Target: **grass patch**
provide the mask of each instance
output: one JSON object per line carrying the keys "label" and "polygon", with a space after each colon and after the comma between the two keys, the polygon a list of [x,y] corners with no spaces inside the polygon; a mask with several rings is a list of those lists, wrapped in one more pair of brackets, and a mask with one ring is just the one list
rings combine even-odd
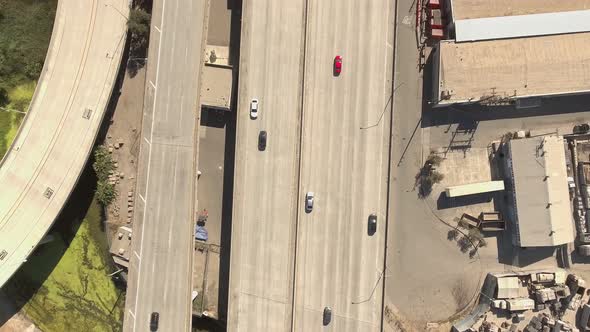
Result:
{"label": "grass patch", "polygon": [[[15,137],[24,116],[24,114],[14,112],[0,111],[0,160],[5,154]],[[22,112],[26,112],[35,90],[36,85],[36,81],[29,81],[12,88],[7,95],[9,101],[8,104],[4,106],[8,109],[15,110]]]}
{"label": "grass patch", "polygon": [[[20,300],[25,313],[42,331],[120,331],[122,326],[124,299],[121,293],[107,275],[113,271],[107,249],[106,241],[100,227],[101,217],[99,204],[94,200],[90,206],[84,220],[80,223],[74,223],[74,227],[79,226],[69,244],[57,234],[58,239],[42,246],[28,260],[12,279],[7,291],[13,299]],[[26,294],[32,289],[37,290],[32,294]]]}
{"label": "grass patch", "polygon": [[[50,41],[57,4],[57,0],[0,0],[0,106],[26,112],[34,91],[36,82],[39,78]],[[22,119],[22,114],[11,115],[1,110],[0,115],[0,159],[5,154],[15,136]]]}
{"label": "grass patch", "polygon": [[8,93],[8,98],[9,102],[7,106],[8,109],[16,110],[22,112],[26,112],[31,101],[36,87],[36,81],[28,81],[17,85],[11,89]]}

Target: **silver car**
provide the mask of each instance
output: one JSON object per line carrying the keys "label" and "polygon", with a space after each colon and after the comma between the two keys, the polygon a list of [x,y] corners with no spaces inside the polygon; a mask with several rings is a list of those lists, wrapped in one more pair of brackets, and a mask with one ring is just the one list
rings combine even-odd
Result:
{"label": "silver car", "polygon": [[307,192],[305,200],[305,209],[308,213],[312,211],[313,210],[314,198],[314,192]]}

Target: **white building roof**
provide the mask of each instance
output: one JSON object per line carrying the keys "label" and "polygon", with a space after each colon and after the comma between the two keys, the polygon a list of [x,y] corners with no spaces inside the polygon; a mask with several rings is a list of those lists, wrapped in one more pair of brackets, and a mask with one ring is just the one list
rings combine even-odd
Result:
{"label": "white building roof", "polygon": [[495,191],[500,191],[505,189],[503,179],[498,181],[489,181],[474,183],[460,185],[447,187],[445,190],[447,197],[454,197],[468,195],[476,194]]}
{"label": "white building roof", "polygon": [[590,10],[581,10],[579,11],[572,11],[511,16],[492,17],[458,20],[455,21],[455,26],[456,42],[476,41],[524,37],[586,32],[590,31]]}
{"label": "white building roof", "polygon": [[564,139],[559,136],[547,136],[530,138],[510,140],[510,155],[512,166],[519,234],[521,247],[531,247],[554,246],[573,242],[574,236],[572,213],[570,205],[565,157]]}
{"label": "white building roof", "polygon": [[496,0],[449,0],[453,18],[456,21],[460,20],[487,17],[496,17],[558,12],[590,9],[590,0]]}
{"label": "white building roof", "polygon": [[496,298],[499,299],[505,299],[516,298],[520,296],[519,288],[520,288],[518,277],[513,276],[511,277],[502,277],[497,279],[497,284],[498,290]]}

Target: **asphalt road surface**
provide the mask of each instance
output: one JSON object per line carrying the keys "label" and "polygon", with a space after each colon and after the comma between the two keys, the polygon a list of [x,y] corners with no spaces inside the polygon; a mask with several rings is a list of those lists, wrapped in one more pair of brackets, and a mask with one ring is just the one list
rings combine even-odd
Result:
{"label": "asphalt road surface", "polygon": [[[333,307],[333,322],[324,329],[336,331],[368,331],[380,329],[387,187],[389,127],[393,48],[393,2],[388,0],[366,2],[308,0],[278,4],[272,1],[245,1],[243,11],[238,116],[228,331],[306,331],[322,329],[322,312],[325,306]],[[306,191],[317,192],[313,213],[304,214],[303,203]],[[333,77],[333,57],[338,54],[344,57],[344,68],[340,77]],[[369,213],[377,213],[379,220],[377,232],[369,237],[367,223]],[[260,114],[257,120],[248,119],[251,98],[260,99]],[[259,130],[268,131],[267,151],[258,152],[257,141]]]}
{"label": "asphalt road surface", "polygon": [[[234,199],[232,230],[228,331],[287,331],[291,327],[296,210],[298,205],[297,192],[298,181],[303,37],[304,1],[248,0],[243,2],[239,91],[237,121]],[[259,117],[255,121],[249,118],[250,100],[257,97],[259,101]],[[258,136],[260,130],[266,130],[268,137],[266,151],[258,151]]]}
{"label": "asphalt road surface", "polygon": [[128,2],[124,0],[97,0],[91,1],[59,0],[51,41],[42,72],[27,114],[11,147],[0,164],[0,287],[4,284],[28,257],[49,229],[67,201],[85,166],[92,149],[116,80],[126,35],[126,20],[122,15],[128,12]]}
{"label": "asphalt road surface", "polygon": [[[309,191],[315,192],[315,203],[312,213],[300,213],[296,265],[297,278],[295,283],[296,305],[294,331],[306,331],[319,330],[322,326],[322,313],[325,306],[332,308],[332,322],[323,330],[338,331],[378,331],[380,327],[382,298],[387,192],[387,183],[392,81],[394,2],[389,0],[367,1],[336,1],[310,0],[308,4],[308,18],[305,69],[303,146],[299,211],[303,211],[304,194]],[[339,77],[332,76],[333,60],[336,55],[343,56],[343,69]],[[370,236],[368,232],[368,216],[375,212],[378,217],[377,232]]]}
{"label": "asphalt road surface", "polygon": [[159,331],[189,331],[191,323],[191,289],[194,218],[194,187],[196,175],[195,155],[196,141],[196,121],[199,110],[199,83],[204,43],[204,27],[206,23],[207,1],[179,0],[154,1],[145,99],[139,174],[136,201],[138,207],[135,214],[131,280],[128,290],[125,331],[148,331],[151,312],[159,312]]}

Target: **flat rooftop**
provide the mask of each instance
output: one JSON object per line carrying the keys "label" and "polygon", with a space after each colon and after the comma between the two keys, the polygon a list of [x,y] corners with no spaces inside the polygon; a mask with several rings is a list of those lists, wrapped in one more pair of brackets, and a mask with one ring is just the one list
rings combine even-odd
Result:
{"label": "flat rooftop", "polygon": [[[440,104],[482,101],[492,96],[505,97],[522,97],[555,95],[586,92],[590,91],[590,47],[583,47],[590,42],[590,32],[573,34],[499,40],[482,41],[470,43],[456,43],[452,41],[442,41],[439,46],[439,92]],[[447,95],[443,101],[443,95]]]}
{"label": "flat rooftop", "polygon": [[590,32],[590,10],[581,10],[577,11],[572,11],[509,16],[485,18],[468,19],[455,21],[455,41],[460,42],[503,39],[564,34]]}
{"label": "flat rooftop", "polygon": [[132,233],[132,229],[126,226],[119,227],[117,232],[112,238],[111,246],[109,250],[115,260],[116,263],[125,267],[128,267],[129,263],[131,248]]}
{"label": "flat rooftop", "polygon": [[574,235],[573,220],[568,191],[564,139],[560,136],[547,136],[522,139],[515,139],[510,141],[510,156],[512,164],[513,177],[520,242],[521,247],[555,246],[572,242],[574,241]]}
{"label": "flat rooftop", "polygon": [[204,106],[225,110],[229,110],[231,104],[232,86],[232,82],[233,76],[231,67],[209,65],[205,65],[202,72],[201,99],[201,104]]}
{"label": "flat rooftop", "polygon": [[590,9],[590,0],[492,0],[450,0],[452,8],[453,20],[458,20],[478,18],[534,14],[581,10]]}

